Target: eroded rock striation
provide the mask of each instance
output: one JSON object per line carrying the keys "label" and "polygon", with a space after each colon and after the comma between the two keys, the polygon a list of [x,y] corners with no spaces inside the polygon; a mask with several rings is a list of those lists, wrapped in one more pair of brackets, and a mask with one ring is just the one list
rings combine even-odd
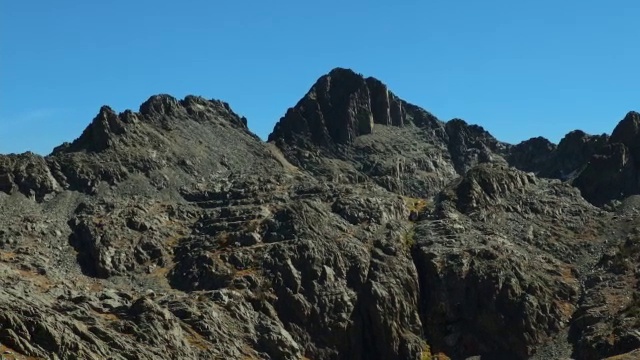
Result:
{"label": "eroded rock striation", "polygon": [[116,112],[105,105],[77,140],[60,146],[47,156],[28,154],[0,155],[0,350],[4,357],[19,359],[442,359],[597,359],[621,355],[632,359],[640,346],[638,278],[640,214],[638,176],[640,153],[640,115],[631,111],[610,136],[571,132],[557,145],[538,137],[516,145],[502,143],[481,127],[458,119],[444,121],[393,94],[383,82],[340,67],[321,77],[303,98],[281,118],[266,144],[248,130],[247,121],[223,102],[189,95],[181,100],[165,95],[152,96],[135,111]]}

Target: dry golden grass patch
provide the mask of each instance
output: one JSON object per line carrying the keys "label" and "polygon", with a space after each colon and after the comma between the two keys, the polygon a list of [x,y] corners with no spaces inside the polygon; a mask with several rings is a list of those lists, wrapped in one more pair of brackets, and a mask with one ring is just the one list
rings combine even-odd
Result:
{"label": "dry golden grass patch", "polygon": [[435,354],[434,353],[433,358],[435,360],[450,360],[452,359],[445,354],[440,352]]}
{"label": "dry golden grass patch", "polygon": [[175,247],[179,242],[182,237],[183,236],[176,235],[172,235],[174,236],[167,237],[165,240],[165,245],[169,247]]}
{"label": "dry golden grass patch", "polygon": [[211,344],[201,335],[190,327],[188,326],[183,326],[183,330],[188,333],[185,337],[188,343],[192,346],[200,350],[206,351],[211,348]]}
{"label": "dry golden grass patch", "polygon": [[170,271],[170,266],[166,266],[164,267],[158,267],[153,270],[150,275],[153,277],[158,277],[163,278],[167,276],[167,275]]}
{"label": "dry golden grass patch", "polygon": [[262,223],[262,220],[260,219],[254,219],[249,221],[246,227],[247,231],[251,232],[255,232],[260,230],[260,227]]}
{"label": "dry golden grass patch", "polygon": [[102,313],[94,310],[93,312],[95,315],[97,317],[101,319],[106,321],[111,322],[119,321],[120,319],[116,314],[110,313]]}
{"label": "dry golden grass patch", "polygon": [[429,202],[426,200],[421,198],[403,197],[404,200],[408,210],[411,211],[419,213],[421,212],[429,206]]}
{"label": "dry golden grass patch", "polygon": [[0,261],[3,262],[14,262],[17,256],[14,252],[0,251]]}
{"label": "dry golden grass patch", "polygon": [[561,266],[559,270],[561,276],[563,280],[570,281],[577,281],[577,280],[574,275],[574,271],[573,273],[574,268],[571,266]]}
{"label": "dry golden grass patch", "polygon": [[105,286],[101,283],[103,282],[95,281],[91,281],[90,285],[89,286],[89,291],[94,292],[99,292],[103,291],[104,287]]}
{"label": "dry golden grass patch", "polygon": [[36,273],[32,271],[22,270],[16,270],[21,280],[25,280],[35,286],[40,290],[44,292],[49,290],[54,285],[52,281],[47,277]]}
{"label": "dry golden grass patch", "polygon": [[634,351],[624,354],[613,356],[607,358],[603,360],[635,360],[640,359],[640,350],[634,350]]}
{"label": "dry golden grass patch", "polygon": [[570,319],[575,311],[575,309],[576,309],[574,305],[567,301],[563,301],[555,300],[554,303],[555,305],[558,309],[564,319]]}
{"label": "dry golden grass patch", "polygon": [[258,270],[253,268],[246,268],[248,269],[239,270],[235,272],[234,277],[238,278],[241,277],[249,275],[256,275],[258,272]]}
{"label": "dry golden grass patch", "polygon": [[[604,296],[606,306],[610,314],[614,314],[618,312],[622,309],[629,312],[631,314],[632,312],[634,317],[640,315],[640,307],[638,302],[633,299],[630,299],[628,295],[621,291],[608,291],[602,295]],[[634,310],[634,307],[637,310],[633,312],[629,310]]]}

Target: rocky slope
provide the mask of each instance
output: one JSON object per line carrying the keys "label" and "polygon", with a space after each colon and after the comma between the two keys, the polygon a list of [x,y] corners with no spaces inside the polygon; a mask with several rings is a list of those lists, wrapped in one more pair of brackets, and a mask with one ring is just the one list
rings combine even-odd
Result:
{"label": "rocky slope", "polygon": [[381,81],[336,68],[316,82],[309,91],[278,123],[265,144],[247,129],[247,120],[235,114],[225,102],[190,96],[180,101],[168,95],[153,96],[136,111],[118,113],[104,106],[80,137],[43,157],[29,153],[0,156],[0,351],[7,359],[213,359],[597,359],[624,354],[631,359],[640,347],[638,280],[640,209],[638,182],[640,115],[630,112],[610,136],[571,132],[557,145],[538,137],[514,146],[500,142],[482,128],[457,119],[446,122],[391,93]]}

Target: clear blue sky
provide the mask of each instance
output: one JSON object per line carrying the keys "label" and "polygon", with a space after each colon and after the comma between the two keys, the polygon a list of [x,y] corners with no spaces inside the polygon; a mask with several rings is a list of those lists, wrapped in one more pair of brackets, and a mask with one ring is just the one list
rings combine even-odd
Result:
{"label": "clear blue sky", "polygon": [[348,67],[386,82],[397,95],[430,111],[443,120],[458,117],[483,126],[503,141],[515,142],[542,134],[556,142],[568,131],[579,128],[591,133],[610,132],[628,110],[640,110],[640,0],[548,0],[530,1],[492,0],[306,1],[212,1],[120,0],[98,1],[64,0],[0,0],[0,153],[30,151],[46,154],[57,144],[75,139],[105,103],[118,111],[137,107],[152,94],[168,93],[181,98],[189,93],[224,100],[237,112],[248,118],[250,128],[264,139],[281,116],[302,97],[317,78],[335,67]]}

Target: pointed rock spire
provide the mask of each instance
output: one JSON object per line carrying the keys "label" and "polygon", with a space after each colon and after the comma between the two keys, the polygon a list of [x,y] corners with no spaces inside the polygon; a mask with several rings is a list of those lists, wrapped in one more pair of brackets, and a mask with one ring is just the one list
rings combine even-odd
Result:
{"label": "pointed rock spire", "polygon": [[294,107],[288,110],[286,114],[277,124],[273,132],[269,137],[269,141],[275,141],[281,139],[287,142],[291,142],[293,138],[308,138],[318,145],[346,144],[351,142],[358,136],[372,133],[375,124],[402,126],[406,123],[406,113],[403,101],[390,92],[385,84],[374,78],[365,78],[351,70],[342,68],[337,68],[318,79],[302,100]]}

